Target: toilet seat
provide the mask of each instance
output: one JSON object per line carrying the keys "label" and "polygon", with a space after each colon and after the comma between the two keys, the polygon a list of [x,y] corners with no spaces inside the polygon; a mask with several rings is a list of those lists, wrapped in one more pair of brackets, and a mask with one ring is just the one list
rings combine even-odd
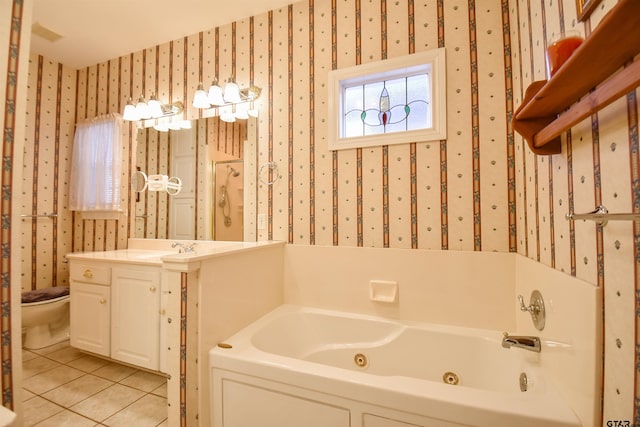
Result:
{"label": "toilet seat", "polygon": [[51,287],[34,290],[22,293],[21,300],[23,306],[33,305],[45,303],[51,303],[62,299],[69,296],[69,287],[65,286],[58,286],[56,287]]}
{"label": "toilet seat", "polygon": [[60,297],[48,299],[41,301],[32,302],[28,303],[21,303],[21,306],[24,307],[34,306],[46,304],[53,303],[64,300],[70,298],[70,295],[65,295]]}

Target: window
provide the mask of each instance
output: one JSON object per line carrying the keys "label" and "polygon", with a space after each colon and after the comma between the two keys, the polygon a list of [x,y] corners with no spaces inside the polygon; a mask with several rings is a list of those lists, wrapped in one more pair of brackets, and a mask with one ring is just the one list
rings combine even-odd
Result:
{"label": "window", "polygon": [[439,140],[446,138],[445,56],[444,48],[435,50],[333,71],[329,74],[329,148],[333,150],[359,147]]}
{"label": "window", "polygon": [[85,212],[116,212],[121,210],[120,187],[121,155],[122,123],[121,116],[110,115],[89,120],[76,125],[71,166],[70,191],[69,198],[70,209]]}

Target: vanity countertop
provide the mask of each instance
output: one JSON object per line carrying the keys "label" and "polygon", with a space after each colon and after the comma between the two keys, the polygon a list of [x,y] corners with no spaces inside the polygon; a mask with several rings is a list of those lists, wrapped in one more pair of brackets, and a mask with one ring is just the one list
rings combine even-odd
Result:
{"label": "vanity countertop", "polygon": [[128,263],[142,265],[162,265],[163,261],[176,262],[190,262],[202,260],[211,257],[226,255],[243,251],[251,250],[270,245],[284,245],[285,242],[268,241],[260,242],[228,242],[206,241],[195,241],[194,252],[180,253],[178,248],[171,248],[171,243],[176,241],[156,239],[129,239],[129,249],[88,252],[76,252],[67,254],[66,258],[89,261]]}
{"label": "vanity countertop", "polygon": [[68,258],[88,261],[111,262],[151,265],[161,265],[163,257],[170,255],[178,255],[178,250],[169,251],[141,249],[123,249],[116,250],[89,252],[82,252],[70,253],[65,256]]}

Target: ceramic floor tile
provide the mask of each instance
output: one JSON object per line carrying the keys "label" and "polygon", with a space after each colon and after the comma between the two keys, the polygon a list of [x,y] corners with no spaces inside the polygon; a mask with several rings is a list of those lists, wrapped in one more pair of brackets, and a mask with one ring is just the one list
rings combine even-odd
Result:
{"label": "ceramic floor tile", "polygon": [[142,427],[155,427],[167,418],[167,408],[166,399],[157,396],[147,394],[143,397],[104,421],[105,424],[111,427],[127,427],[131,426]]}
{"label": "ceramic floor tile", "polygon": [[23,388],[22,391],[22,398],[23,402],[32,398],[36,396],[35,394]]}
{"label": "ceramic floor tile", "polygon": [[120,383],[137,389],[143,391],[148,392],[152,391],[167,381],[166,377],[144,371],[139,371],[122,380]]}
{"label": "ceramic floor tile", "polygon": [[85,372],[91,373],[92,372],[111,363],[107,360],[89,355],[83,355],[83,356],[67,363],[67,365]]}
{"label": "ceramic floor tile", "polygon": [[137,371],[136,369],[127,366],[114,363],[110,363],[92,372],[93,374],[110,380],[116,382],[120,381],[129,376]]}
{"label": "ceramic floor tile", "polygon": [[42,397],[52,401],[64,407],[69,407],[115,384],[108,380],[88,374],[85,375],[58,387],[43,394]]}
{"label": "ceramic floor tile", "polygon": [[69,340],[67,340],[60,343],[47,347],[40,349],[33,349],[29,351],[42,355],[46,355],[50,353],[55,352],[61,349],[68,348],[69,346]]}
{"label": "ceramic floor tile", "polygon": [[46,357],[61,363],[68,363],[76,359],[78,359],[84,356],[84,354],[78,350],[72,347],[66,347],[46,354]]}
{"label": "ceramic floor tile", "polygon": [[27,361],[23,362],[23,379],[26,379],[43,372],[53,369],[57,367],[62,366],[60,363],[56,362],[41,356],[36,356],[36,357]]}
{"label": "ceramic floor tile", "polygon": [[120,384],[114,384],[114,385],[98,393],[71,407],[71,410],[84,416],[98,421],[102,421],[136,401],[146,393]]}
{"label": "ceramic floor tile", "polygon": [[63,411],[63,408],[38,396],[37,396],[23,403],[23,426],[26,427],[32,426],[39,422],[49,418],[62,411]]}
{"label": "ceramic floor tile", "polygon": [[34,427],[92,427],[97,426],[96,422],[68,410],[64,410],[34,425]]}
{"label": "ceramic floor tile", "polygon": [[23,363],[30,360],[41,356],[28,350],[24,349],[22,349],[22,357]]}
{"label": "ceramic floor tile", "polygon": [[166,398],[167,396],[167,382],[165,381],[162,385],[152,391],[153,394]]}
{"label": "ceramic floor tile", "polygon": [[28,390],[36,394],[41,394],[67,383],[85,374],[85,373],[76,369],[62,365],[53,369],[33,376],[23,381],[23,387]]}

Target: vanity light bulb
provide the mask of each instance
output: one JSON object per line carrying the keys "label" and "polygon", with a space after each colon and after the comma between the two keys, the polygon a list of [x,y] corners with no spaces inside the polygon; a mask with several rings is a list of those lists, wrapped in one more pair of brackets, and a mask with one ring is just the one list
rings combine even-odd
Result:
{"label": "vanity light bulb", "polygon": [[139,119],[149,119],[152,117],[151,116],[148,105],[145,101],[144,97],[141,96],[138,101],[137,105],[136,106],[136,112],[138,113]]}
{"label": "vanity light bulb", "polygon": [[225,104],[225,102],[223,98],[222,88],[221,87],[214,84],[209,88],[208,95],[208,102],[213,106],[220,106]]}
{"label": "vanity light bulb", "polygon": [[163,123],[159,123],[153,126],[154,129],[160,132],[168,132],[169,130],[169,125],[165,122],[161,122]]}
{"label": "vanity light bulb", "polygon": [[123,120],[130,121],[138,121],[140,118],[137,112],[136,107],[133,103],[132,99],[130,97],[129,100],[126,105],[124,109],[123,116]]}
{"label": "vanity light bulb", "polygon": [[168,129],[173,130],[179,130],[181,129],[181,125],[180,121],[172,121],[174,120],[170,121],[168,125]]}
{"label": "vanity light bulb", "polygon": [[193,107],[201,109],[207,109],[211,107],[207,97],[207,92],[205,92],[204,88],[202,83],[199,83],[198,87],[194,95]]}
{"label": "vanity light bulb", "polygon": [[235,116],[236,118],[241,120],[245,120],[249,118],[249,107],[247,103],[237,104],[236,109]]}
{"label": "vanity light bulb", "polygon": [[241,102],[240,92],[239,88],[237,84],[231,81],[230,81],[225,84],[223,97],[225,102],[232,103],[237,103]]}
{"label": "vanity light bulb", "polygon": [[164,115],[163,114],[163,113],[160,101],[156,98],[155,94],[152,94],[151,98],[150,99],[147,104],[148,105],[149,113],[152,118],[158,118]]}

